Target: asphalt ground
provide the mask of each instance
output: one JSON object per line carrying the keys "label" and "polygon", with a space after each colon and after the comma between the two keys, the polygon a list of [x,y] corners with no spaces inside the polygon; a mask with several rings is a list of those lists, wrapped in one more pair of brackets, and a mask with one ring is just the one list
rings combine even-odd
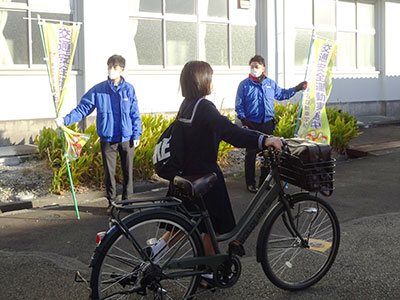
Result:
{"label": "asphalt ground", "polygon": [[[265,276],[260,265],[256,263],[255,257],[256,231],[245,245],[246,255],[242,260],[242,276],[233,288],[199,295],[198,299],[358,299],[400,299],[400,170],[400,147],[376,150],[370,150],[369,155],[355,159],[339,160],[336,169],[335,191],[332,196],[326,199],[335,209],[341,225],[341,244],[336,261],[326,276],[318,283],[305,291],[297,292],[288,292],[275,287]],[[87,277],[91,272],[87,266],[94,247],[95,233],[107,228],[106,201],[97,194],[78,199],[82,219],[77,220],[73,206],[44,200],[36,208],[0,214],[0,299],[87,299],[88,291],[84,284],[73,283],[74,271],[79,270]],[[383,144],[389,136],[391,141],[400,141],[400,125],[387,127],[371,128],[353,142],[352,146]],[[245,189],[243,177],[232,177],[227,179],[227,185],[236,217],[238,218],[247,206],[252,196]],[[137,199],[163,195],[165,189],[136,194]]]}

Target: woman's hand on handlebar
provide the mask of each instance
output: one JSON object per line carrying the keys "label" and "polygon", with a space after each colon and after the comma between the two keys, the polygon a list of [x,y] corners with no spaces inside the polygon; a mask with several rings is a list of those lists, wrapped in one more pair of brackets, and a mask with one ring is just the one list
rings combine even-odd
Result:
{"label": "woman's hand on handlebar", "polygon": [[268,136],[265,140],[265,145],[267,148],[268,150],[271,146],[275,151],[279,151],[282,148],[283,144],[281,138],[273,136]]}

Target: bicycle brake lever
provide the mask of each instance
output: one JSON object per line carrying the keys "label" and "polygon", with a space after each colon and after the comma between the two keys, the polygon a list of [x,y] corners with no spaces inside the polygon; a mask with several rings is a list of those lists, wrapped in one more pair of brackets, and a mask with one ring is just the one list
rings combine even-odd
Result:
{"label": "bicycle brake lever", "polygon": [[281,138],[282,146],[282,151],[285,152],[290,153],[287,141],[283,138]]}

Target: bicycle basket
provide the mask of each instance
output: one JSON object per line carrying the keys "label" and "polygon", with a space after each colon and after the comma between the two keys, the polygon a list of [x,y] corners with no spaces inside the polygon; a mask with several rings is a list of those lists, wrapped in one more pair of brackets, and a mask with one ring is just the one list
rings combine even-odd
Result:
{"label": "bicycle basket", "polygon": [[299,157],[286,153],[281,157],[281,161],[279,167],[280,175],[282,180],[306,190],[312,192],[321,192],[324,196],[329,196],[332,194],[334,187],[333,183],[334,179],[333,179],[335,163],[334,159],[323,161],[304,163]]}

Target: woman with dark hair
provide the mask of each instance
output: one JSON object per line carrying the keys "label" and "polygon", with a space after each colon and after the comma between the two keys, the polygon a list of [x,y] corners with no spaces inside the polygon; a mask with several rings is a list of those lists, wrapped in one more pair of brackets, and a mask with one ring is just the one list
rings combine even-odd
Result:
{"label": "woman with dark hair", "polygon": [[[203,198],[207,209],[210,215],[215,232],[221,234],[231,231],[235,226],[235,221],[223,175],[217,163],[218,150],[220,141],[223,140],[237,147],[244,148],[244,147],[257,148],[261,150],[265,149],[269,146],[279,149],[283,146],[280,139],[272,136],[268,137],[258,132],[236,126],[227,118],[221,115],[213,103],[204,98],[211,93],[213,87],[212,80],[213,70],[208,63],[201,61],[191,61],[186,63],[181,73],[180,80],[181,90],[184,98],[177,116],[181,118],[190,119],[195,105],[201,98],[191,125],[184,128],[184,167],[182,176],[199,177],[213,172],[217,174],[218,180],[211,189]],[[203,242],[206,255],[211,255],[215,254],[209,235],[203,226],[204,235]],[[157,255],[158,249],[164,248],[169,237],[169,232],[156,245],[156,249],[152,248],[152,255]]]}
{"label": "woman with dark hair", "polygon": [[[281,148],[282,144],[280,139],[276,137],[268,137],[258,132],[236,126],[227,118],[221,115],[213,103],[204,98],[212,92],[212,77],[213,71],[211,67],[208,63],[200,61],[189,61],[184,67],[181,73],[180,82],[183,97],[185,98],[182,103],[178,113],[179,117],[184,118],[190,118],[195,104],[199,98],[203,98],[199,104],[191,126],[185,128],[184,133],[185,154],[183,176],[188,176],[203,175],[215,172],[218,177],[218,181],[214,186],[204,197],[205,204],[210,214],[215,231],[220,234],[226,233],[232,230],[235,225],[235,221],[223,175],[217,163],[218,150],[220,141],[223,140],[239,148],[252,147],[262,150],[268,146],[272,146],[277,149]],[[215,253],[210,243],[208,234],[206,234],[204,241],[206,254],[211,255]]]}

